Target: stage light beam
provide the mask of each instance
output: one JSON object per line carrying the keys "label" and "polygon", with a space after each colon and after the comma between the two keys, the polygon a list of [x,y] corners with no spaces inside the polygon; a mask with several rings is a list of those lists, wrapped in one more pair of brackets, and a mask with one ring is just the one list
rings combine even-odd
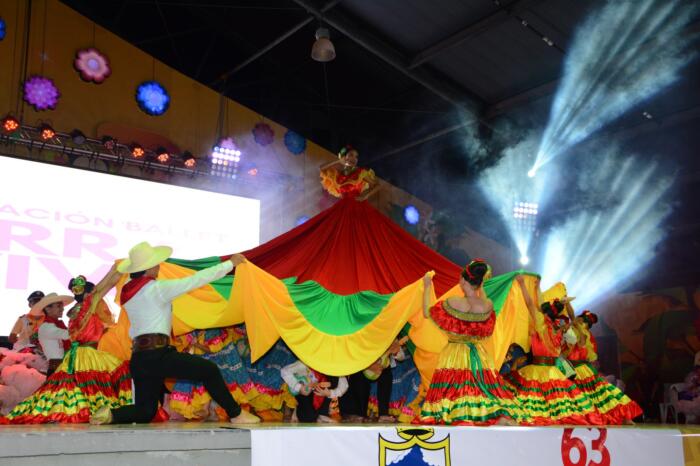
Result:
{"label": "stage light beam", "polygon": [[[681,71],[698,53],[692,46],[697,36],[686,29],[698,11],[698,6],[683,0],[606,1],[603,7],[591,14],[576,32],[564,62],[564,74],[560,81],[541,142],[535,167],[541,167],[563,154],[569,149],[637,105],[675,82],[680,76]],[[652,114],[644,112],[645,118],[650,119]]]}
{"label": "stage light beam", "polygon": [[543,289],[558,281],[566,283],[571,295],[577,296],[577,304],[581,307],[590,306],[610,292],[620,289],[628,280],[653,259],[656,247],[665,236],[663,224],[671,210],[670,191],[675,177],[662,174],[660,166],[656,163],[642,164],[630,156],[624,159],[611,151],[599,155],[586,181],[588,189],[607,194],[601,200],[601,209],[583,211],[552,230],[547,236],[543,261]]}

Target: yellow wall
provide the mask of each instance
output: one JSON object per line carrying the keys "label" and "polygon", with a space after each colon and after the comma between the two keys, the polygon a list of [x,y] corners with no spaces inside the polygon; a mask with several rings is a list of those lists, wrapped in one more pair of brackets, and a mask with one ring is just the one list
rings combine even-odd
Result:
{"label": "yellow wall", "polygon": [[[0,115],[10,111],[31,126],[46,121],[59,131],[69,132],[76,127],[89,136],[96,137],[99,125],[110,123],[143,129],[166,137],[183,149],[192,151],[197,157],[206,156],[216,141],[221,97],[209,88],[179,73],[55,0],[34,0],[32,5],[28,51],[27,75],[40,74],[52,78],[62,94],[56,110],[37,112],[22,100],[21,85],[22,65],[25,53],[25,25],[29,2],[22,0],[0,0],[0,14],[7,22],[7,36],[0,43]],[[323,205],[317,167],[332,159],[333,154],[308,140],[305,154],[294,156],[284,146],[283,137],[287,129],[228,98],[224,100],[226,118],[223,136],[232,136],[243,152],[245,161],[255,163],[262,176],[232,182],[202,177],[166,176],[161,173],[147,174],[131,167],[124,168],[124,174],[253,197],[262,200],[261,241],[268,240],[291,228],[300,215],[315,215]],[[100,85],[82,82],[72,65],[76,50],[93,46],[109,57],[112,75]],[[170,107],[164,115],[156,117],[147,115],[138,108],[134,96],[136,86],[143,81],[155,79],[165,86],[171,97]],[[385,190],[372,202],[382,209],[388,202],[416,204],[424,213],[432,209],[427,204],[390,185],[385,185]],[[263,121],[268,123],[275,131],[275,142],[265,148],[254,142],[251,131],[255,124]],[[61,162],[61,158],[50,154],[24,154],[21,149],[13,148],[15,154]],[[287,179],[272,178],[263,176],[271,173],[288,175]]]}
{"label": "yellow wall", "polygon": [[[106,124],[123,125],[159,134],[198,157],[206,156],[216,141],[221,99],[214,91],[174,70],[55,0],[33,0],[27,48],[25,27],[29,2],[25,0],[0,0],[0,14],[7,24],[7,36],[0,43],[0,116],[8,111],[21,118],[25,124],[35,125],[43,121],[49,122],[58,131],[69,132],[76,127],[89,136],[97,137],[98,127]],[[121,167],[98,164],[90,169],[261,199],[261,241],[266,241],[294,227],[296,219],[302,215],[312,216],[330,204],[322,196],[318,167],[336,156],[308,140],[306,152],[296,157],[285,148],[283,138],[287,129],[230,99],[224,99],[226,119],[222,136],[232,136],[243,152],[244,161],[256,164],[261,174],[257,177],[243,176],[235,182],[204,176],[191,177],[160,172],[150,173],[132,166]],[[21,80],[25,51],[28,51],[27,75],[40,74],[52,78],[62,93],[56,110],[38,112],[22,101]],[[112,75],[100,85],[83,82],[72,66],[76,50],[94,46],[109,58]],[[165,86],[171,97],[170,107],[163,116],[148,116],[138,108],[134,98],[136,86],[143,81],[155,79]],[[391,204],[404,205],[411,203],[419,209],[425,220],[433,209],[429,205],[390,184],[382,182],[383,189],[370,201],[386,214]],[[477,253],[482,257],[507,255],[510,251],[472,232],[463,249],[471,255],[478,255],[468,246],[483,245],[488,248]],[[65,164],[67,160],[63,155],[33,151],[10,145],[0,148],[3,153]],[[274,129],[275,141],[263,148],[253,140],[251,131],[255,124],[264,121]],[[78,160],[76,165],[86,167],[87,160]]]}

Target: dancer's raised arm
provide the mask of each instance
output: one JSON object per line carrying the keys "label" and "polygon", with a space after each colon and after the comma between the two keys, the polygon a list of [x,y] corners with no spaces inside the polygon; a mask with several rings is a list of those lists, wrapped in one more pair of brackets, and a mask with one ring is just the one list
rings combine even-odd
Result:
{"label": "dancer's raised arm", "polygon": [[429,317],[430,305],[430,298],[431,298],[430,294],[432,282],[432,272],[428,272],[423,278],[424,285],[423,304],[423,309],[424,315],[427,319]]}
{"label": "dancer's raised arm", "polygon": [[530,294],[525,285],[524,275],[519,275],[515,278],[520,287],[527,307],[532,319],[535,320],[538,310]]}

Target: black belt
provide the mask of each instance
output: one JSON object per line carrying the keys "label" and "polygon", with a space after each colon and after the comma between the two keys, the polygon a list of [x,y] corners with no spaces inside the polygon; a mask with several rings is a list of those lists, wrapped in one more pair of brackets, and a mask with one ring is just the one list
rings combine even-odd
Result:
{"label": "black belt", "polygon": [[132,345],[132,351],[135,352],[163,348],[169,346],[170,342],[169,336],[162,334],[154,333],[152,334],[145,334],[134,337]]}

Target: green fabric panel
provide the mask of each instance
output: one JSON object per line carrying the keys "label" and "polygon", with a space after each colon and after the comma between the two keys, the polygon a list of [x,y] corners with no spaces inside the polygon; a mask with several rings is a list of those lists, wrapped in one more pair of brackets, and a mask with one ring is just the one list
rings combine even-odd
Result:
{"label": "green fabric panel", "polygon": [[[188,260],[172,258],[169,258],[166,262],[190,269],[195,271],[199,271],[209,267],[217,265],[221,262],[221,257],[216,256],[193,260]],[[210,283],[215,290],[225,299],[229,299],[233,282],[233,275],[227,275],[219,279]]]}
{"label": "green fabric panel", "polygon": [[527,275],[539,277],[537,274],[523,270],[517,270],[512,272],[494,277],[484,283],[484,290],[488,298],[492,300],[494,307],[494,312],[498,315],[503,307],[504,304],[509,293],[513,282],[518,275]]}
{"label": "green fabric panel", "polygon": [[308,322],[320,331],[331,335],[340,336],[355,333],[371,322],[383,309],[392,297],[394,293],[384,295],[371,291],[363,291],[350,295],[337,295],[327,290],[315,281],[309,281],[299,284],[284,280],[288,291],[296,307],[304,316]]}

